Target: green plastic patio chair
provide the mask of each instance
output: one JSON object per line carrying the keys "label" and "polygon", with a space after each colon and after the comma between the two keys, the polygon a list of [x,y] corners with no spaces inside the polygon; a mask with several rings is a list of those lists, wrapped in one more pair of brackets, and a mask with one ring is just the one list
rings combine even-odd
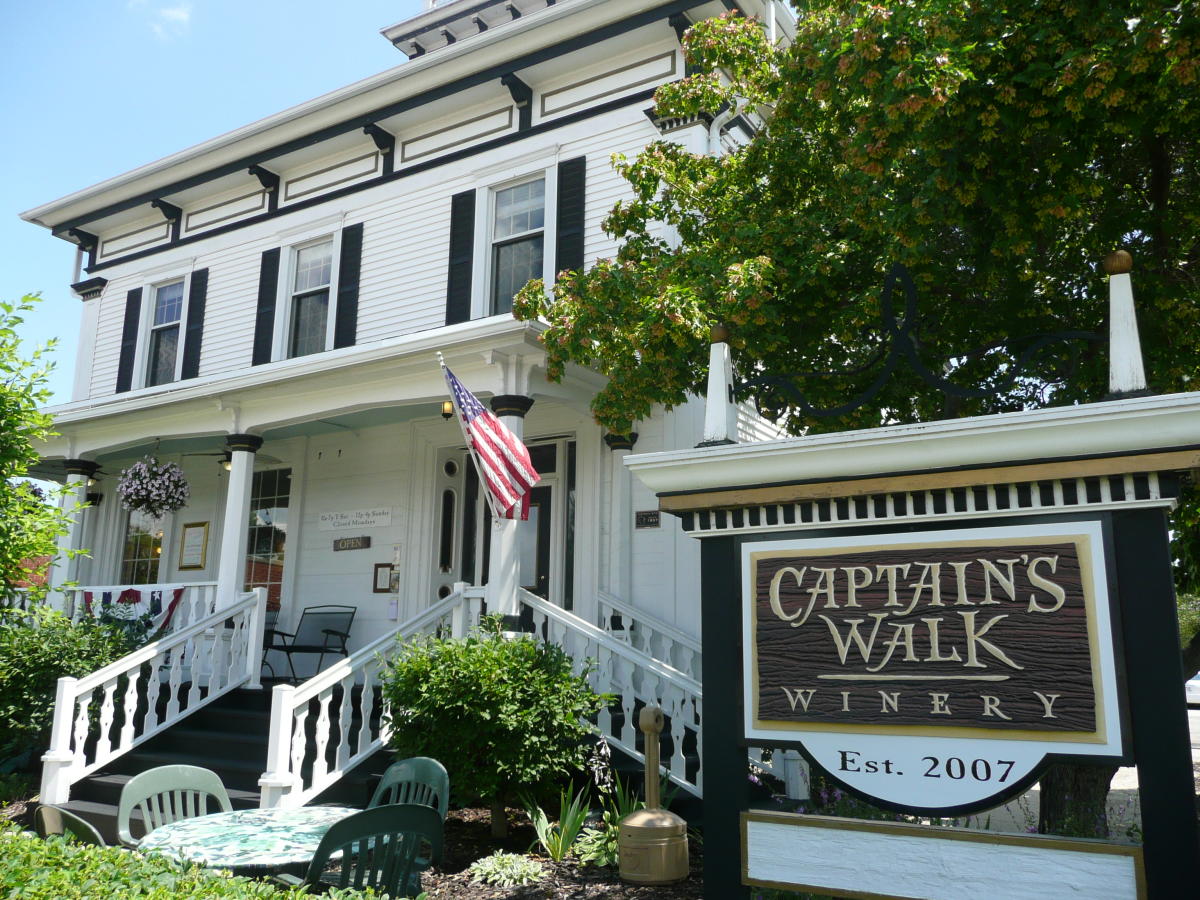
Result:
{"label": "green plastic patio chair", "polygon": [[139,774],[126,783],[120,795],[117,822],[119,838],[124,845],[131,848],[137,846],[139,838],[134,838],[131,831],[132,814],[136,809],[140,814],[147,834],[156,828],[179,820],[208,814],[218,810],[209,808],[211,797],[223,812],[231,812],[232,806],[228,794],[218,775],[210,770],[190,765],[170,765],[155,768]]}
{"label": "green plastic patio chair", "polygon": [[69,835],[81,843],[105,847],[105,841],[96,828],[86,820],[71,811],[52,805],[39,805],[34,814],[36,832],[41,838]]}
{"label": "green plastic patio chair", "polygon": [[[416,897],[421,893],[420,872],[429,866],[431,859],[441,855],[443,843],[443,823],[436,810],[428,806],[413,804],[389,804],[362,811],[335,823],[323,837],[303,879],[287,874],[274,876],[276,881],[292,886],[304,884],[319,891],[332,887],[361,889],[372,888],[376,893],[397,897]],[[340,852],[342,856],[335,869],[326,872],[331,857]]]}
{"label": "green plastic patio chair", "polygon": [[447,813],[449,796],[449,777],[445,768],[439,761],[426,757],[414,757],[395,762],[385,771],[368,805],[369,809],[386,804],[416,804],[428,806],[436,809],[444,822]]}

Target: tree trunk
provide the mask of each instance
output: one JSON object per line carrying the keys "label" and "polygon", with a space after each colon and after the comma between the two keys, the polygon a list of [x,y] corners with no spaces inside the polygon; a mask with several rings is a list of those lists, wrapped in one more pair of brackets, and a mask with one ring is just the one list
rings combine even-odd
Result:
{"label": "tree trunk", "polygon": [[491,836],[495,839],[502,839],[507,837],[508,833],[508,825],[505,805],[502,799],[496,797],[491,804]]}
{"label": "tree trunk", "polygon": [[1058,764],[1050,767],[1040,781],[1040,805],[1038,829],[1040,833],[1064,836],[1105,839],[1109,838],[1107,811],[1107,797],[1110,783],[1117,770],[1112,766]]}

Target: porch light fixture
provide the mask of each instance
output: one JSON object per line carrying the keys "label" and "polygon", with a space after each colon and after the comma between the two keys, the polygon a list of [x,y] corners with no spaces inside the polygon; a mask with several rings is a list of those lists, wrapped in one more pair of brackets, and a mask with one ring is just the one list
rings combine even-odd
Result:
{"label": "porch light fixture", "polygon": [[231,470],[232,462],[231,451],[225,450],[220,462],[221,467],[227,472]]}
{"label": "porch light fixture", "polygon": [[452,400],[444,400],[441,405],[441,415],[445,420],[449,420],[454,414],[454,408]]}

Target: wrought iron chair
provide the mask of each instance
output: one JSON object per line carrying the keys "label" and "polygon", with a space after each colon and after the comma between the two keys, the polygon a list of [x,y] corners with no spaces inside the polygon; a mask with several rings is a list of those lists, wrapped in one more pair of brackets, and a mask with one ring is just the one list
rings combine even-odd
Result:
{"label": "wrought iron chair", "polygon": [[[369,887],[377,893],[398,897],[415,897],[421,893],[420,872],[443,852],[443,823],[436,809],[416,804],[391,804],[364,810],[335,823],[323,837],[303,879],[286,874],[274,876],[277,881],[292,886],[304,884],[321,891],[330,887],[363,889]],[[326,872],[330,857],[340,852],[342,856],[339,870]]]}
{"label": "wrought iron chair", "polygon": [[70,835],[81,843],[105,847],[105,841],[96,828],[86,820],[71,811],[52,805],[39,805],[34,814],[36,833],[41,837]]}
{"label": "wrought iron chair", "polygon": [[319,654],[317,670],[322,670],[324,655],[333,654],[348,656],[347,642],[350,636],[350,631],[357,608],[353,606],[337,605],[324,605],[304,608],[294,634],[273,628],[266,632],[270,642],[264,641],[264,660],[269,651],[278,651],[286,654],[293,683],[299,682],[292,659],[294,653]]}
{"label": "wrought iron chair", "polygon": [[118,836],[125,847],[136,847],[139,839],[132,836],[131,822],[134,811],[139,812],[147,834],[156,828],[182,819],[205,815],[218,810],[209,810],[211,797],[222,812],[230,812],[233,805],[219,776],[210,770],[190,765],[170,765],[155,768],[139,774],[124,785],[120,797],[117,816]]}

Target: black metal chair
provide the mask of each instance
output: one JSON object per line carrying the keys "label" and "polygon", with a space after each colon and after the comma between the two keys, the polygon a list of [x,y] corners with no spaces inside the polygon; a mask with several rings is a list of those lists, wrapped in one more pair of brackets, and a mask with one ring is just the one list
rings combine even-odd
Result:
{"label": "black metal chair", "polygon": [[330,654],[348,655],[347,643],[357,607],[341,605],[322,605],[304,608],[294,634],[273,628],[265,632],[264,649],[264,659],[269,651],[278,651],[286,655],[293,683],[298,683],[292,657],[294,653],[319,654],[317,671],[322,670],[324,656]]}

